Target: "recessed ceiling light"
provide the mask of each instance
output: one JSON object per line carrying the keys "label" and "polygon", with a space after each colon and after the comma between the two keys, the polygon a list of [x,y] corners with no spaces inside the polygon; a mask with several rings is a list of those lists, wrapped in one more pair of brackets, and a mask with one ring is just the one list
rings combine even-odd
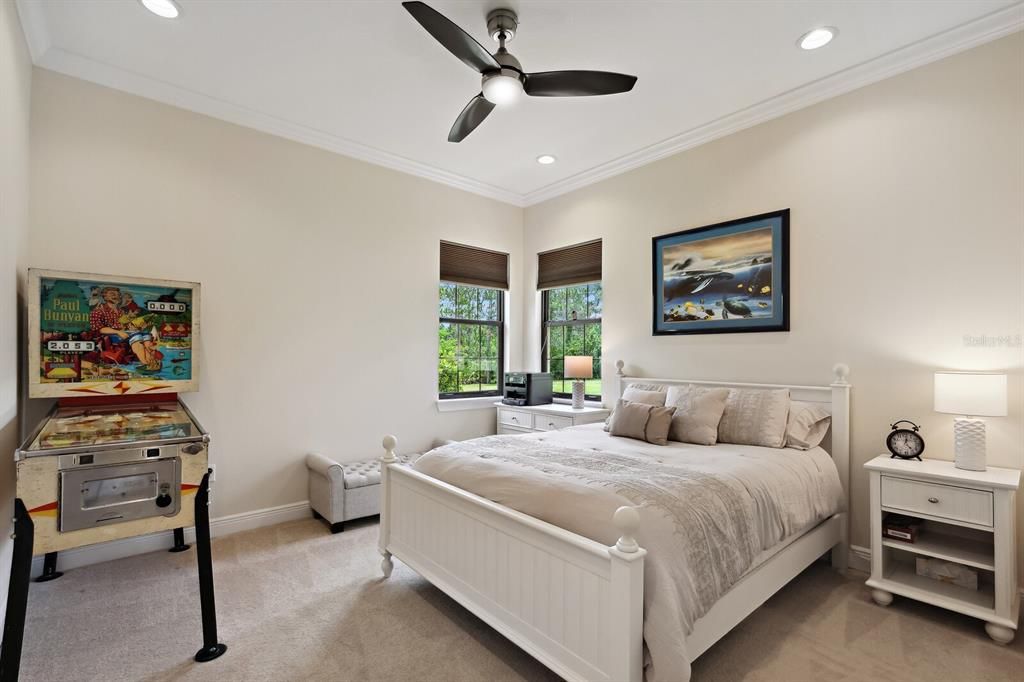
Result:
{"label": "recessed ceiling light", "polygon": [[556,161],[556,157],[552,155],[545,154],[537,157],[537,162],[543,165],[548,165],[552,164]]}
{"label": "recessed ceiling light", "polygon": [[806,33],[799,39],[798,44],[803,50],[812,50],[820,48],[828,44],[838,34],[838,30],[833,27],[820,27],[812,30]]}
{"label": "recessed ceiling light", "polygon": [[159,17],[170,19],[177,18],[180,14],[180,8],[174,0],[140,0],[140,3],[148,10]]}

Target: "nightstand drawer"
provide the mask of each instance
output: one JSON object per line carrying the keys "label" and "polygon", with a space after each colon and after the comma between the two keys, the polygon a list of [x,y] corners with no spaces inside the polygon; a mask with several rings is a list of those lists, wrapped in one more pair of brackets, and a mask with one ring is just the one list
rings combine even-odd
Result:
{"label": "nightstand drawer", "polygon": [[554,430],[570,427],[574,425],[573,418],[551,415],[538,414],[534,416],[534,425],[536,429],[545,431]]}
{"label": "nightstand drawer", "polygon": [[883,475],[881,479],[881,502],[883,506],[989,527],[993,526],[993,494],[988,491],[911,480]]}
{"label": "nightstand drawer", "polygon": [[498,408],[498,414],[500,423],[511,426],[529,429],[533,429],[533,415],[528,412],[518,410],[503,408]]}

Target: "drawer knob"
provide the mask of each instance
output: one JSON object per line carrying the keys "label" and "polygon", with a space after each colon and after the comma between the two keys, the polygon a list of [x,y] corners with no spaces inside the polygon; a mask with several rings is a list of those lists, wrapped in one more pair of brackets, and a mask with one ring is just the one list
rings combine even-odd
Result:
{"label": "drawer knob", "polygon": [[935,497],[929,497],[928,500],[928,502],[933,503],[938,503],[939,501],[939,499]]}
{"label": "drawer knob", "polygon": [[549,427],[553,427],[556,425],[552,422],[549,422],[548,425]]}
{"label": "drawer knob", "polygon": [[518,421],[517,417],[513,416],[512,418],[511,416],[512,421]]}

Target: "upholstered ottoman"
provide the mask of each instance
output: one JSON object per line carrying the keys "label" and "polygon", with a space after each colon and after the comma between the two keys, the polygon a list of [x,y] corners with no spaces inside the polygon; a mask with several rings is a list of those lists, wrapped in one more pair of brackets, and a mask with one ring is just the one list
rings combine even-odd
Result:
{"label": "upholstered ottoman", "polygon": [[[308,495],[314,517],[324,519],[330,526],[332,533],[343,532],[345,521],[380,514],[380,460],[375,459],[346,463],[340,463],[320,454],[312,453],[307,455],[306,462],[309,472]],[[401,455],[397,457],[402,464],[412,461],[417,455]]]}

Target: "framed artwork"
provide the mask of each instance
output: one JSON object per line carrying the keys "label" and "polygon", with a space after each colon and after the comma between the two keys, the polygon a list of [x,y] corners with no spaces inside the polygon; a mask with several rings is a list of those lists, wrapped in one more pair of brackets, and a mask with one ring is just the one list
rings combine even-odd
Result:
{"label": "framed artwork", "polygon": [[28,390],[30,398],[134,395],[156,393],[174,393],[198,390],[198,356],[200,287],[198,283],[30,269],[28,281],[28,338],[29,365]]}
{"label": "framed artwork", "polygon": [[788,266],[789,209],[778,211],[678,232],[653,238],[653,335],[789,331]]}

